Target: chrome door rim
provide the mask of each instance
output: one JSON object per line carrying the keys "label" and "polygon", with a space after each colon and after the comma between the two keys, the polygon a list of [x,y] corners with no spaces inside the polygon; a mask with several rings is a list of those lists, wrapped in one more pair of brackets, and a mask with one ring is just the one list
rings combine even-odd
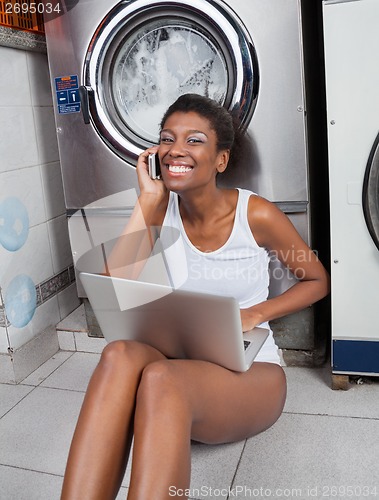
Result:
{"label": "chrome door rim", "polygon": [[372,238],[379,251],[379,133],[371,150],[364,177],[362,200],[364,215],[367,227]]}
{"label": "chrome door rim", "polygon": [[183,19],[191,18],[207,28],[212,29],[222,40],[228,54],[223,54],[229,59],[233,80],[233,88],[230,93],[228,102],[224,103],[236,119],[241,129],[245,129],[249,123],[255,107],[258,90],[258,72],[255,51],[253,43],[242,23],[233,11],[220,0],[183,0],[179,2],[174,0],[126,0],[117,5],[101,22],[90,43],[86,56],[83,74],[83,82],[86,87],[92,90],[89,105],[91,121],[98,133],[109,147],[118,155],[134,165],[142,150],[152,144],[142,140],[136,140],[135,136],[126,137],[116,127],[103,104],[102,73],[102,67],[107,51],[121,33],[130,32],[151,17],[153,12],[155,16],[169,13],[178,17],[182,15]]}

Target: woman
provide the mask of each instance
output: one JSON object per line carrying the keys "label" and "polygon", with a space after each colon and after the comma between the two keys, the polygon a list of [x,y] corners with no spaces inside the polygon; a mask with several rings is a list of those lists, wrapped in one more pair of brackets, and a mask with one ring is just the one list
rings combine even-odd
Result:
{"label": "woman", "polygon": [[[132,471],[128,499],[172,499],[172,492],[188,489],[190,478],[190,439],[205,443],[223,443],[246,439],[270,427],[281,415],[286,395],[286,380],[271,333],[253,365],[247,372],[237,373],[205,361],[169,359],[153,347],[133,341],[119,341],[108,344],[90,381],[71,446],[62,493],[62,499],[113,499],[117,495],[128,459],[131,441],[134,435]],[[147,256],[154,242],[152,227],[171,226],[179,228],[184,249],[188,275],[184,287],[235,296],[240,302],[242,327],[245,332],[258,325],[267,326],[270,320],[292,313],[310,305],[328,294],[328,276],[322,265],[300,237],[287,217],[270,202],[248,191],[217,188],[216,176],[227,168],[234,137],[232,120],[228,112],[210,99],[195,95],[183,95],[169,108],[162,121],[159,146],[151,147],[140,155],[137,168],[140,191],[139,202],[125,233],[130,233],[144,227],[148,229],[145,240],[140,242],[138,261]],[[293,287],[278,297],[267,300],[269,252],[273,252],[299,280]],[[123,258],[129,250],[121,239],[108,264],[110,269],[120,273]],[[148,174],[148,157],[149,153],[158,153],[163,179],[153,181]],[[168,258],[168,265],[174,281],[178,271],[178,261]]]}

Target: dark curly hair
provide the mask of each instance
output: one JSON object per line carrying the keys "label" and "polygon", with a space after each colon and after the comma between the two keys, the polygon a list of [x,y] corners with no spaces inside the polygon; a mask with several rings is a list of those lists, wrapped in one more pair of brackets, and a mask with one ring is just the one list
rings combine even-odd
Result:
{"label": "dark curly hair", "polygon": [[167,119],[176,112],[194,112],[208,120],[212,129],[215,131],[217,138],[217,150],[231,150],[234,142],[235,134],[235,129],[232,116],[226,109],[214,100],[204,96],[196,94],[184,94],[179,97],[166,111],[160,123],[160,129],[162,130]]}

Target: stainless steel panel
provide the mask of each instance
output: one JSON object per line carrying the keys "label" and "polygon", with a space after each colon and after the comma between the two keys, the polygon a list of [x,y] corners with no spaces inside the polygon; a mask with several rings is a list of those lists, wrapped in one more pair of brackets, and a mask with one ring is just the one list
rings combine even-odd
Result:
{"label": "stainless steel panel", "polygon": [[[135,169],[120,159],[106,147],[94,129],[91,124],[85,126],[81,113],[59,115],[56,111],[55,115],[66,205],[69,209],[80,208],[99,199],[114,193],[138,186]],[[94,32],[101,20],[117,2],[100,2],[91,0],[78,3],[75,7],[63,16],[47,22],[45,26],[53,97],[56,106],[54,77],[67,75],[78,75],[81,83],[85,54]]]}
{"label": "stainless steel panel", "polygon": [[259,93],[256,107],[248,130],[248,134],[242,142],[238,163],[225,172],[225,179],[222,184],[234,183],[252,190],[273,201],[308,201],[308,171],[306,142],[304,85],[303,76],[301,19],[300,6],[297,0],[232,0],[227,3],[236,11],[244,23],[253,40],[257,54],[260,77]]}
{"label": "stainless steel panel", "polygon": [[[243,22],[255,45],[260,73],[260,83],[257,104],[249,127],[240,150],[240,158],[236,165],[231,165],[220,180],[221,185],[236,185],[251,189],[273,201],[308,201],[308,172],[304,115],[305,109],[302,68],[300,16],[299,0],[249,0],[228,0],[227,5],[233,9]],[[134,168],[115,154],[104,144],[91,124],[85,125],[80,113],[56,116],[66,202],[67,208],[79,208],[107,195],[126,189],[137,184]],[[85,1],[79,3],[68,13],[46,24],[49,60],[52,78],[65,75],[78,75],[81,83],[85,56],[90,41],[100,22],[116,2]]]}

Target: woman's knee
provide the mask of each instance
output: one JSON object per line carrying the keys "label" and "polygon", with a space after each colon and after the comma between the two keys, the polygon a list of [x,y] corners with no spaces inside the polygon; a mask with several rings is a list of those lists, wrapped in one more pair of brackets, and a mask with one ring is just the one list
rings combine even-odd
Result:
{"label": "woman's knee", "polygon": [[119,341],[114,341],[107,344],[103,350],[101,355],[100,362],[105,364],[110,363],[112,364],[118,362],[119,360],[124,361],[130,354],[131,349],[133,349],[133,343],[128,341],[117,340]]}
{"label": "woman's knee", "polygon": [[142,376],[141,383],[148,389],[170,389],[174,385],[178,384],[178,379],[175,373],[177,371],[170,360],[163,360],[154,362],[145,367]]}
{"label": "woman's knee", "polygon": [[155,402],[162,402],[162,404],[167,404],[167,401],[181,399],[185,402],[185,397],[186,391],[180,375],[180,371],[171,360],[155,361],[144,368],[139,386],[137,398],[140,400]]}
{"label": "woman's knee", "polygon": [[99,365],[106,369],[116,369],[118,370],[124,368],[137,367],[142,370],[145,365],[146,352],[145,351],[147,346],[134,341],[129,341],[117,340],[119,341],[114,341],[106,345],[102,352]]}

